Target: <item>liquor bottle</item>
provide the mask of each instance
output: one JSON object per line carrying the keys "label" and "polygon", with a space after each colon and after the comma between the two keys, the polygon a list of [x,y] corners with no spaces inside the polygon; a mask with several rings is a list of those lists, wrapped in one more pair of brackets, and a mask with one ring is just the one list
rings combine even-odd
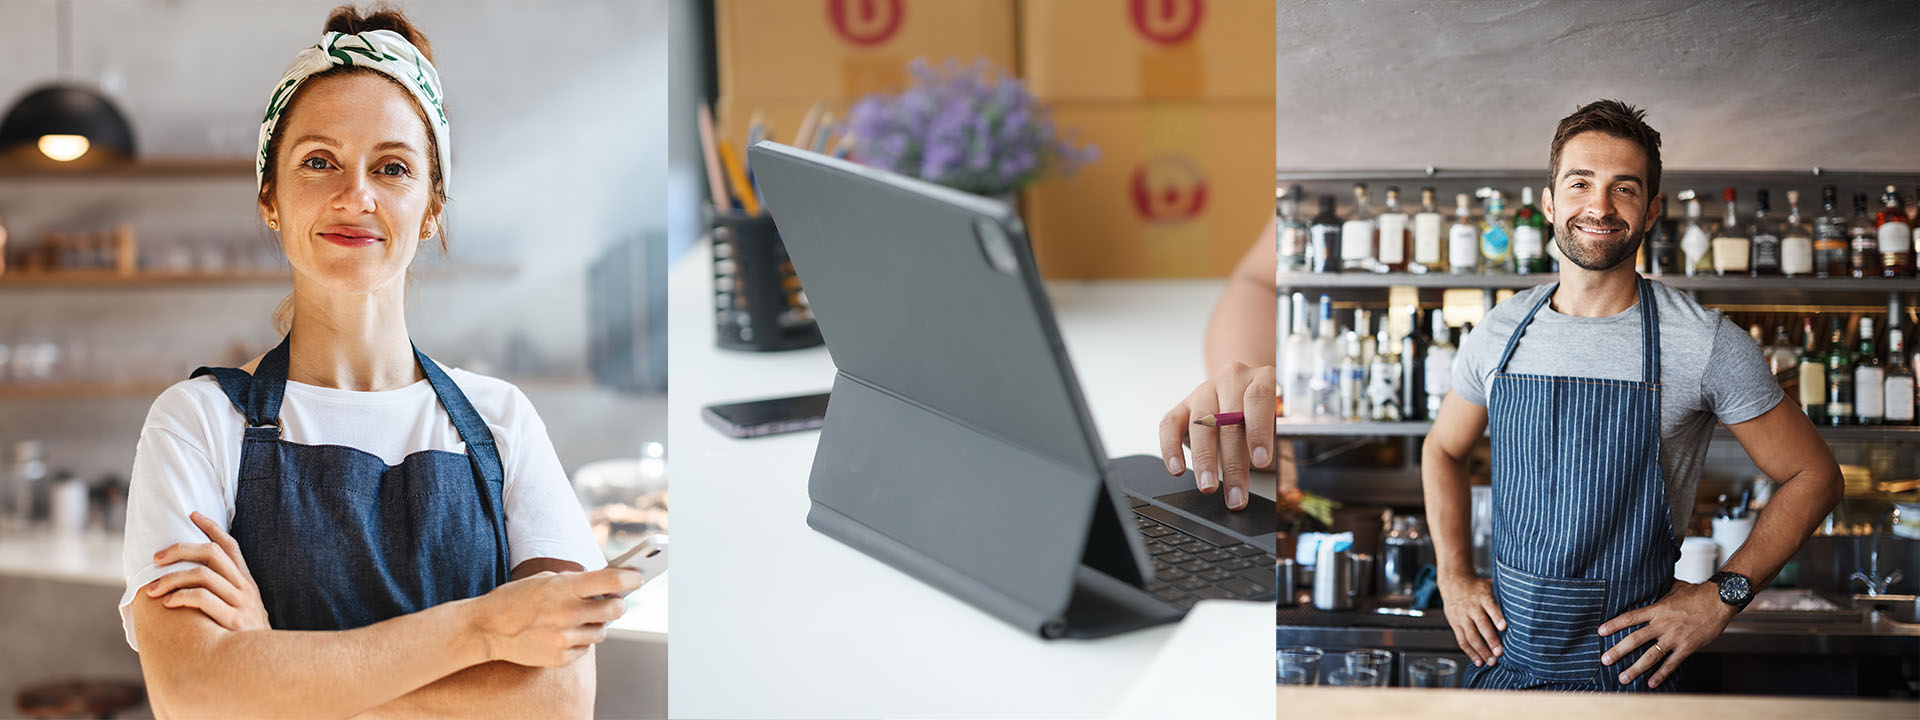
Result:
{"label": "liquor bottle", "polygon": [[1462,193],[1456,195],[1456,205],[1454,219],[1448,229],[1449,261],[1449,272],[1453,274],[1467,274],[1480,272],[1480,254],[1479,228],[1472,218],[1469,195]]}
{"label": "liquor bottle", "polygon": [[1301,272],[1309,269],[1308,257],[1309,243],[1308,227],[1300,218],[1299,207],[1302,191],[1301,186],[1296,184],[1286,189],[1277,190],[1277,252],[1280,272]]}
{"label": "liquor bottle", "polygon": [[1363,356],[1361,337],[1356,327],[1345,330],[1341,340],[1343,351],[1339,365],[1339,379],[1337,391],[1337,401],[1338,420],[1357,421],[1364,419],[1362,407],[1365,401],[1366,366]]}
{"label": "liquor bottle", "polygon": [[1355,202],[1353,212],[1343,225],[1341,232],[1341,271],[1357,271],[1370,272],[1375,270],[1378,227],[1373,217],[1366,185],[1358,182],[1354,187]]}
{"label": "liquor bottle", "polygon": [[1316,273],[1338,272],[1341,260],[1341,220],[1335,212],[1336,198],[1322,195],[1319,200],[1319,212],[1311,221],[1309,228],[1309,270]]}
{"label": "liquor bottle", "polygon": [[1818,277],[1844,277],[1850,274],[1850,263],[1847,218],[1841,214],[1835,186],[1822,186],[1822,213],[1814,219],[1813,232],[1815,272]]}
{"label": "liquor bottle", "polygon": [[1895,186],[1888,184],[1882,198],[1884,206],[1875,218],[1879,249],[1882,260],[1882,277],[1912,277],[1915,273],[1915,262],[1912,241],[1912,231],[1909,218],[1903,210]]}
{"label": "liquor bottle", "polygon": [[1314,341],[1310,329],[1310,319],[1304,294],[1296,292],[1291,295],[1291,308],[1292,330],[1286,341],[1284,359],[1287,382],[1282,397],[1285,416],[1290,419],[1310,419],[1313,415],[1315,401],[1313,390],[1315,355]]}
{"label": "liquor bottle", "polygon": [[1748,272],[1750,239],[1746,227],[1741,223],[1738,215],[1735,188],[1729,187],[1722,192],[1727,204],[1723,223],[1711,241],[1714,269],[1717,275],[1739,274],[1744,275]]}
{"label": "liquor bottle", "polygon": [[1790,277],[1800,277],[1814,274],[1814,249],[1812,227],[1801,217],[1798,205],[1799,194],[1797,190],[1787,190],[1786,195],[1789,207],[1789,214],[1780,229],[1781,241],[1781,274]]}
{"label": "liquor bottle", "polygon": [[1521,206],[1515,213],[1512,245],[1516,272],[1523,274],[1541,274],[1549,271],[1549,261],[1545,254],[1544,240],[1546,223],[1544,215],[1534,203],[1533,191],[1530,186],[1522,189]]}
{"label": "liquor bottle", "polygon": [[1854,422],[1853,362],[1844,344],[1845,324],[1843,318],[1835,317],[1831,322],[1829,349],[1825,361],[1827,372],[1827,421],[1830,426],[1842,426]]}
{"label": "liquor bottle", "polygon": [[1860,322],[1860,335],[1854,374],[1854,409],[1857,425],[1880,425],[1885,415],[1884,392],[1885,370],[1874,347],[1873,319],[1869,317],[1863,317]]}
{"label": "liquor bottle", "polygon": [[1904,355],[1903,332],[1897,327],[1889,330],[1890,362],[1883,385],[1883,397],[1886,424],[1912,425],[1915,418],[1915,380],[1913,372]]}
{"label": "liquor bottle", "polygon": [[1817,352],[1817,340],[1812,317],[1805,317],[1803,329],[1803,349],[1798,359],[1798,383],[1799,401],[1812,422],[1817,425],[1827,424],[1827,373],[1823,357]]}
{"label": "liquor bottle", "polygon": [[1751,339],[1756,345],[1756,347],[1761,348],[1764,352],[1766,348],[1762,329],[1759,323],[1751,323],[1748,328],[1748,333]]}
{"label": "liquor bottle", "polygon": [[1387,187],[1386,192],[1386,207],[1377,219],[1378,229],[1378,263],[1376,269],[1380,272],[1403,272],[1407,271],[1410,240],[1409,217],[1399,206],[1399,187]]}
{"label": "liquor bottle", "polygon": [[1850,259],[1853,277],[1877,276],[1880,272],[1881,258],[1878,246],[1878,235],[1874,220],[1867,210],[1867,195],[1858,192],[1853,198],[1854,212],[1849,224],[1850,250]]}
{"label": "liquor bottle", "polygon": [[1656,276],[1680,272],[1679,241],[1680,229],[1678,221],[1668,215],[1665,210],[1668,206],[1664,192],[1660,197],[1659,204],[1664,210],[1648,230],[1648,237],[1646,245],[1649,251],[1648,268],[1650,274]]}
{"label": "liquor bottle", "polygon": [[1383,315],[1376,334],[1375,345],[1376,351],[1369,366],[1367,393],[1371,419],[1375,421],[1393,422],[1403,420],[1400,402],[1400,383],[1402,378],[1399,349],[1394,345],[1389,329],[1390,324]]}
{"label": "liquor bottle", "polygon": [[1711,235],[1707,225],[1702,216],[1702,208],[1696,192],[1690,189],[1681,193],[1678,197],[1685,205],[1685,228],[1681,237],[1680,246],[1684,259],[1685,275],[1692,276],[1709,273],[1712,269]]}
{"label": "liquor bottle", "polygon": [[1797,360],[1797,351],[1792,343],[1785,323],[1777,323],[1775,329],[1775,341],[1768,355],[1770,371],[1777,376],[1781,373],[1795,367]]}
{"label": "liquor bottle", "polygon": [[1336,397],[1339,381],[1340,350],[1336,341],[1337,329],[1332,310],[1331,298],[1324,294],[1319,297],[1318,308],[1319,323],[1314,348],[1314,418],[1324,420],[1338,419],[1339,415],[1336,411]]}
{"label": "liquor bottle", "polygon": [[1782,234],[1778,222],[1770,216],[1770,199],[1768,190],[1761,189],[1756,192],[1756,210],[1751,223],[1749,273],[1754,276],[1775,276],[1783,273],[1783,247]]}
{"label": "liquor bottle", "polygon": [[1437,209],[1435,203],[1436,195],[1434,187],[1422,187],[1422,209],[1412,218],[1413,256],[1409,269],[1412,273],[1441,273],[1446,271],[1448,256],[1447,240],[1444,230],[1444,217]]}
{"label": "liquor bottle", "polygon": [[1408,334],[1401,338],[1399,348],[1400,355],[1399,366],[1401,375],[1399,408],[1404,420],[1417,421],[1429,418],[1426,412],[1425,359],[1426,344],[1420,318],[1419,308],[1416,304],[1411,311]]}
{"label": "liquor bottle", "polygon": [[[1450,390],[1452,365],[1455,355],[1455,348],[1450,337],[1450,331],[1445,321],[1443,309],[1436,307],[1430,311],[1430,322],[1431,332],[1425,362],[1425,383],[1427,394],[1427,418],[1437,418],[1442,402]],[[1460,195],[1460,202],[1464,203],[1465,195]]]}
{"label": "liquor bottle", "polygon": [[1486,200],[1486,210],[1479,229],[1479,235],[1484,272],[1509,274],[1514,272],[1513,230],[1504,214],[1504,200],[1502,191],[1492,190]]}

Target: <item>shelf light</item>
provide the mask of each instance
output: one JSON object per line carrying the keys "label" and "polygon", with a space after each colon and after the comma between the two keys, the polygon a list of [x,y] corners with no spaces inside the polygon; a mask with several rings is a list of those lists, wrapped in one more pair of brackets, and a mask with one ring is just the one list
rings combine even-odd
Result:
{"label": "shelf light", "polygon": [[71,162],[86,154],[90,148],[90,141],[84,135],[62,134],[48,134],[40,137],[36,145],[43,155],[57,162]]}

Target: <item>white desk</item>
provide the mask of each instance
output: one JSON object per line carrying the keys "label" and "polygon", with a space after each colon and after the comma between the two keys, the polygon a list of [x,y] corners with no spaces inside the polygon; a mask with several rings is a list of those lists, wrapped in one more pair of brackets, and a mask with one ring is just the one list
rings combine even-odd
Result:
{"label": "white desk", "polygon": [[[669,701],[673,717],[1079,716],[1162,712],[1185,707],[1204,715],[1272,718],[1270,604],[1203,601],[1186,622],[1099,640],[1042,641],[807,527],[807,483],[818,431],[735,441],[704,424],[699,411],[709,403],[829,390],[835,370],[824,347],[773,354],[721,351],[714,346],[708,259],[703,244],[670,270],[670,463],[675,505],[675,588]],[[1059,323],[1107,451],[1112,455],[1157,454],[1157,420],[1202,379],[1200,348],[1205,319],[1224,281],[1062,282],[1049,286]],[[1204,669],[1183,676],[1146,672],[1149,667]]]}

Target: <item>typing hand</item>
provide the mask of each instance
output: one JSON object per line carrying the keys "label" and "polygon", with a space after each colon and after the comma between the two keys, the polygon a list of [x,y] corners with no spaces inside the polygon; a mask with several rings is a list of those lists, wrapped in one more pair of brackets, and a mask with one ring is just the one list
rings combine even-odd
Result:
{"label": "typing hand", "polygon": [[[1198,489],[1208,494],[1223,491],[1227,507],[1236,511],[1247,506],[1250,468],[1268,468],[1274,463],[1274,420],[1276,413],[1276,383],[1274,366],[1251,367],[1233,362],[1219,371],[1161,418],[1159,436],[1163,459],[1170,474],[1179,475],[1187,468],[1181,441],[1188,440],[1192,450],[1192,464]],[[1194,424],[1198,419],[1224,412],[1242,412],[1245,424],[1210,427]]]}

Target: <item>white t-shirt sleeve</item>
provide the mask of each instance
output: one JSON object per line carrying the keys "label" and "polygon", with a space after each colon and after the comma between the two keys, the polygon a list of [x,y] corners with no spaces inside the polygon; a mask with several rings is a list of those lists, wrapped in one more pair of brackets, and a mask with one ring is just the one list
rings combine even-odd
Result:
{"label": "white t-shirt sleeve", "polygon": [[128,584],[118,607],[129,647],[139,651],[130,606],[134,598],[147,584],[167,574],[199,567],[200,563],[182,562],[156,567],[152,554],[176,543],[207,543],[210,539],[188,517],[194,510],[202,513],[224,529],[230,523],[232,493],[227,486],[233,478],[212,459],[219,453],[208,445],[207,432],[215,425],[184,382],[164,392],[153,404],[139,438],[129,484],[122,567]]}
{"label": "white t-shirt sleeve", "polygon": [[513,388],[506,420],[507,435],[495,439],[500,444],[505,481],[503,487],[510,570],[528,559],[544,557],[577,562],[588,572],[607,566],[569,479],[547,433],[546,427],[523,392]]}

